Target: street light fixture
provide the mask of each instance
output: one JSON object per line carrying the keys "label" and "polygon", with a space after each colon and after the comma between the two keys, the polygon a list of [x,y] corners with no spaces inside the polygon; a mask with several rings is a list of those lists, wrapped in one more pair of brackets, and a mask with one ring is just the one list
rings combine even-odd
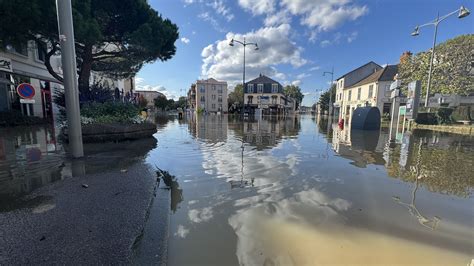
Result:
{"label": "street light fixture", "polygon": [[235,40],[232,38],[229,44],[230,46],[234,46],[235,43],[241,44],[242,45],[244,49],[243,64],[243,93],[242,111],[242,118],[244,114],[245,100],[245,87],[246,89],[245,82],[245,66],[246,50],[246,46],[251,45],[249,46],[253,46],[256,48],[253,50],[259,50],[258,44],[256,43],[252,43],[246,42],[245,36],[243,41]]}
{"label": "street light fixture", "polygon": [[425,107],[428,107],[429,91],[430,91],[431,83],[432,70],[434,57],[435,53],[435,49],[437,36],[438,27],[439,23],[446,19],[447,18],[457,13],[458,14],[458,18],[463,18],[469,15],[471,13],[470,12],[466,7],[462,6],[460,8],[452,12],[441,17],[440,18],[439,13],[437,17],[434,21],[426,23],[422,25],[416,26],[414,30],[411,34],[411,36],[418,36],[420,33],[420,28],[428,26],[434,26],[435,28],[434,34],[433,45],[431,54],[429,70],[428,77],[426,94],[425,99]]}

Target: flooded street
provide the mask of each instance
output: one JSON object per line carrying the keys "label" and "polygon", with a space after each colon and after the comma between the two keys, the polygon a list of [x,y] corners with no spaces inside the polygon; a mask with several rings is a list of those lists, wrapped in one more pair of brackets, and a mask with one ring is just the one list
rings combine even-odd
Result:
{"label": "flooded street", "polygon": [[[67,145],[61,145],[53,129],[48,127],[2,130],[0,137],[0,212],[13,214],[15,210],[31,209],[33,214],[46,215],[63,200],[52,197],[22,197],[41,187],[86,174],[109,172],[117,176],[137,162],[144,162],[152,168],[166,170],[177,178],[171,189],[171,211],[167,252],[169,265],[310,265],[333,264],[410,264],[466,265],[472,260],[474,251],[474,200],[472,196],[473,186],[474,142],[473,137],[418,130],[398,137],[400,144],[389,144],[388,129],[383,129],[379,132],[361,132],[342,129],[326,120],[303,116],[280,119],[265,117],[260,120],[241,121],[231,116],[190,116],[182,121],[172,117],[156,119],[158,130],[154,139],[118,143],[85,144],[86,158],[74,161],[67,157]],[[144,250],[158,249],[158,242],[146,240]],[[161,217],[166,209],[152,208],[150,217]],[[160,227],[162,224],[149,224],[148,227]],[[77,193],[83,193],[78,183]],[[148,260],[138,258],[142,263]]]}
{"label": "flooded street", "polygon": [[168,265],[311,265],[341,263],[346,264],[414,264],[465,265],[473,259],[474,219],[472,191],[474,184],[472,169],[474,161],[474,143],[471,137],[418,130],[402,138],[402,144],[388,146],[388,132],[362,134],[348,129],[342,130],[324,120],[317,121],[310,116],[282,119],[263,118],[263,120],[239,122],[231,116],[210,116],[189,118],[185,121],[173,120],[161,121],[157,135],[158,147],[150,152],[146,159],[148,163],[167,170],[178,178],[179,188],[172,190],[171,219],[169,235]]}

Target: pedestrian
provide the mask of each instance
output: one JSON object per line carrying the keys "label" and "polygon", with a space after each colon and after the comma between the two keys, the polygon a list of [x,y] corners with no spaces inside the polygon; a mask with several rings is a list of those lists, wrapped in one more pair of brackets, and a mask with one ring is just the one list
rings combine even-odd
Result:
{"label": "pedestrian", "polygon": [[114,96],[116,101],[118,101],[120,97],[120,91],[118,87],[116,87],[114,91]]}

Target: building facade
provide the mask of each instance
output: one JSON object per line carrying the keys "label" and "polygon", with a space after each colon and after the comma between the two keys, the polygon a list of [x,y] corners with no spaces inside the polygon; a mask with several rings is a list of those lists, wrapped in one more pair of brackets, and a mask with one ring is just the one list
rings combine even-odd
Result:
{"label": "building facade", "polygon": [[228,104],[227,97],[228,95],[227,82],[220,81],[210,78],[206,80],[198,80],[195,85],[195,101],[196,109],[200,109],[205,112],[216,113],[220,112],[220,113],[228,111]]}
{"label": "building facade", "polygon": [[344,102],[347,98],[344,98],[344,89],[348,88],[369,76],[382,68],[381,66],[372,61],[371,61],[351,71],[336,79],[336,95],[334,103],[334,113],[338,115],[339,118],[342,118],[345,111],[342,107]]}
{"label": "building facade", "polygon": [[[11,111],[13,110],[20,111],[25,115],[32,116],[36,116],[48,119],[53,119],[53,105],[52,96],[55,90],[62,89],[62,85],[54,78],[49,73],[44,64],[46,57],[42,46],[47,44],[33,41],[14,46],[8,44],[5,50],[0,53],[0,112]],[[22,99],[18,94],[15,88],[22,83],[29,83],[34,89],[34,96],[29,99]],[[57,70],[59,66],[60,57],[50,59],[53,69]]]}
{"label": "building facade", "polygon": [[352,116],[353,111],[358,107],[368,106],[377,107],[382,115],[391,113],[390,85],[394,80],[394,78],[398,71],[398,65],[390,65],[378,70],[362,80],[348,87],[343,89],[342,99],[341,117],[347,121],[349,121]]}
{"label": "building facade", "polygon": [[192,111],[194,111],[196,108],[196,84],[192,84],[189,90],[188,89],[187,98],[187,102],[188,108]]}
{"label": "building facade", "polygon": [[253,114],[260,113],[260,114],[269,115],[275,114],[280,115],[289,114],[295,112],[296,106],[295,100],[290,97],[284,95],[283,90],[283,86],[278,82],[264,75],[260,74],[260,76],[246,83],[246,86],[244,92],[244,101],[246,112]]}

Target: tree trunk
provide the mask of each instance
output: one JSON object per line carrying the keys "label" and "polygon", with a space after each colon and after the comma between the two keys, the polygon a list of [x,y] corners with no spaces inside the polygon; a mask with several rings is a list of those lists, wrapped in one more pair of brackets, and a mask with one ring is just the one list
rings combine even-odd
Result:
{"label": "tree trunk", "polygon": [[84,51],[82,59],[83,59],[82,63],[80,67],[78,83],[80,93],[81,92],[87,91],[89,89],[89,85],[92,66],[93,59],[92,54],[92,50],[93,46],[90,44],[86,44],[84,48]]}
{"label": "tree trunk", "polygon": [[52,46],[52,48],[49,52],[45,49],[42,51],[46,54],[45,58],[44,63],[49,73],[56,79],[61,83],[63,83],[63,79],[60,75],[55,72],[51,64],[51,58],[59,49],[57,44],[55,42]]}

